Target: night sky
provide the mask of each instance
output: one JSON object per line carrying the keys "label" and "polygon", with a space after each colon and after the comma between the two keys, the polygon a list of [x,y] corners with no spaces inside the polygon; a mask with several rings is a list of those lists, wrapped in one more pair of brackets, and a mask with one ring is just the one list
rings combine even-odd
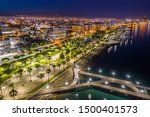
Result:
{"label": "night sky", "polygon": [[30,15],[49,16],[69,16],[88,17],[107,17],[126,18],[139,18],[144,16],[145,15],[148,17],[150,17],[150,0],[1,0],[0,3],[0,15],[26,15]]}

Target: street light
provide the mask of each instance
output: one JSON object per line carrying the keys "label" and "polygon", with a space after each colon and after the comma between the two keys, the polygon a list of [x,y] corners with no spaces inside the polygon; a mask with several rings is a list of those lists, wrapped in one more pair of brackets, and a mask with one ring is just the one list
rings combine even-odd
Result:
{"label": "street light", "polygon": [[47,85],[46,88],[47,90],[49,87],[49,85]]}
{"label": "street light", "polygon": [[92,78],[89,78],[89,82],[93,81],[92,80]]}
{"label": "street light", "polygon": [[67,82],[65,82],[65,85],[68,86],[70,84]]}
{"label": "street light", "polygon": [[107,80],[105,83],[107,86],[109,84]]}
{"label": "street light", "polygon": [[77,97],[80,95],[78,93],[74,95]]}
{"label": "street light", "polygon": [[125,86],[123,85],[120,86],[124,89],[125,89]]}
{"label": "street light", "polygon": [[111,73],[113,77],[117,74],[114,72]]}
{"label": "street light", "polygon": [[126,78],[130,79],[132,77],[128,74],[127,73]]}
{"label": "street light", "polygon": [[138,81],[136,81],[136,84],[139,85],[141,83]]}
{"label": "street light", "polygon": [[141,92],[144,93],[144,91],[145,90],[141,89]]}
{"label": "street light", "polygon": [[88,67],[88,71],[92,70],[90,69],[92,68]]}
{"label": "street light", "polygon": [[99,69],[99,73],[102,73],[103,72],[102,69]]}

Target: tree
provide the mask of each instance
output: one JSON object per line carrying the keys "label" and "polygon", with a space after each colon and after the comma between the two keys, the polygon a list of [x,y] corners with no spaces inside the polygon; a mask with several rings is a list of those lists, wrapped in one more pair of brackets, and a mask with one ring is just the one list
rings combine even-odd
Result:
{"label": "tree", "polygon": [[68,57],[66,57],[67,66],[69,64],[70,60],[70,58]]}
{"label": "tree", "polygon": [[19,59],[20,57],[21,56],[17,55],[12,58],[16,59]]}
{"label": "tree", "polygon": [[51,57],[48,53],[47,58],[49,62],[49,69],[50,67],[50,63]]}
{"label": "tree", "polygon": [[[20,76],[23,84],[23,69],[19,69],[18,72],[18,73]],[[24,84],[21,85],[24,86]]]}
{"label": "tree", "polygon": [[56,65],[52,65],[54,70],[54,73],[56,69]]}
{"label": "tree", "polygon": [[59,68],[59,72],[60,70],[61,64],[59,63],[58,62],[57,67]]}
{"label": "tree", "polygon": [[99,29],[94,35],[93,33],[92,38],[98,40],[102,38],[105,34],[105,31],[99,31]]}
{"label": "tree", "polygon": [[42,85],[42,80],[44,76],[44,73],[42,73],[37,76],[37,77],[41,79],[41,83]]}
{"label": "tree", "polygon": [[30,78],[30,82],[32,82],[31,76],[32,68],[30,67],[28,68],[27,69],[27,70],[29,74]]}
{"label": "tree", "polygon": [[48,83],[50,80],[49,81],[51,70],[52,69],[47,69],[46,72],[48,75]]}
{"label": "tree", "polygon": [[2,62],[5,63],[9,62],[9,58],[4,58],[3,57]]}
{"label": "tree", "polygon": [[37,70],[37,76],[39,71],[40,65],[41,64],[36,64],[35,67]]}
{"label": "tree", "polygon": [[16,97],[18,93],[14,88],[14,84],[12,82],[10,85],[11,89],[12,88],[10,92],[9,93],[10,97],[13,97],[14,101],[15,99],[15,95]]}
{"label": "tree", "polygon": [[63,69],[66,63],[66,61],[63,61],[62,63],[63,67]]}

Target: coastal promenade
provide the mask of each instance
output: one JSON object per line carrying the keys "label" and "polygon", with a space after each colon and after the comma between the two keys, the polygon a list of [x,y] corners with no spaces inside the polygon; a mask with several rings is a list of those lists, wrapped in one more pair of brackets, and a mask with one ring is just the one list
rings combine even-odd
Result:
{"label": "coastal promenade", "polygon": [[[135,97],[138,99],[150,99],[150,95],[147,93],[150,88],[148,87],[147,87],[136,85],[129,81],[117,79],[118,78],[113,78],[97,74],[90,73],[82,71],[77,70],[79,69],[74,69],[75,73],[75,78],[72,84],[68,86],[58,88],[50,89],[47,91],[40,93],[40,92],[36,95],[34,96],[41,96],[56,93],[62,93],[72,91],[75,89],[79,88],[88,87],[96,87],[102,89],[107,90],[111,92],[116,92],[118,93],[127,95]],[[83,75],[97,78],[100,80],[96,81],[91,81],[87,80],[87,82],[83,83],[79,83],[78,80],[79,80],[78,75]],[[115,82],[116,86],[110,84],[114,84]],[[120,86],[122,87],[119,87]]]}

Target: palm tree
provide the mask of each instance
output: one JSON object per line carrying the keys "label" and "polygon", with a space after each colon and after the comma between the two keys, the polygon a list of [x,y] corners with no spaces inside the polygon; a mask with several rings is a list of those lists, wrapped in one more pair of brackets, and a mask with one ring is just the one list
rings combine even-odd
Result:
{"label": "palm tree", "polygon": [[[23,80],[23,69],[19,69],[18,72],[18,74],[20,75],[22,82]],[[24,84],[21,85],[24,86]]]}
{"label": "palm tree", "polygon": [[58,63],[57,66],[59,69],[60,72],[61,65],[62,64]]}
{"label": "palm tree", "polygon": [[62,63],[63,67],[63,69],[66,63],[66,61],[63,61]]}
{"label": "palm tree", "polygon": [[40,73],[37,77],[41,79],[41,83],[42,85],[42,80],[44,76],[44,73]]}
{"label": "palm tree", "polygon": [[32,68],[30,66],[27,70],[29,74],[30,78],[30,82],[32,82],[31,76]]}
{"label": "palm tree", "polygon": [[70,59],[68,56],[66,59],[67,65],[69,65]]}
{"label": "palm tree", "polygon": [[48,83],[50,80],[49,81],[51,70],[52,69],[47,69],[46,72],[48,75]]}
{"label": "palm tree", "polygon": [[54,70],[54,75],[56,70],[56,65],[52,65]]}
{"label": "palm tree", "polygon": [[38,76],[39,67],[40,69],[40,64],[36,64],[35,67],[37,70],[37,74]]}
{"label": "palm tree", "polygon": [[49,62],[49,67],[50,69],[50,64],[51,56],[49,55],[47,55],[47,58]]}
{"label": "palm tree", "polygon": [[18,93],[14,88],[14,84],[12,82],[10,85],[11,89],[12,88],[10,92],[9,93],[10,97],[13,97],[14,101],[15,99],[15,95],[16,97]]}

